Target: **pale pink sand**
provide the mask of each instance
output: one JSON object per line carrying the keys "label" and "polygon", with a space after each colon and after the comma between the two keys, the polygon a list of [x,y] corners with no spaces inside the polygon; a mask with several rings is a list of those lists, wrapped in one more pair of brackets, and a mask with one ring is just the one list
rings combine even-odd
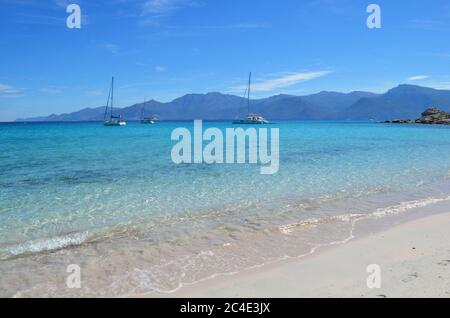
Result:
{"label": "pale pink sand", "polygon": [[[184,287],[177,292],[170,295],[149,294],[145,297],[257,297],[415,297],[450,297],[450,214],[440,214],[417,220],[395,227],[380,233],[364,237],[336,247],[323,249],[308,257],[270,265],[231,276],[222,276],[193,285]],[[369,264],[378,264],[381,268],[381,289],[368,289],[366,281],[369,275],[366,271]]]}

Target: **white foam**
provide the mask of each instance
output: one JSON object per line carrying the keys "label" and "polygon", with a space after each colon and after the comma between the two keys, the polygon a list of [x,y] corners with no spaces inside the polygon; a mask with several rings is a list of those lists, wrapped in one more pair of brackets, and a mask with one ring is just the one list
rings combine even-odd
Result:
{"label": "white foam", "polygon": [[394,215],[406,212],[411,209],[422,208],[432,204],[434,204],[450,200],[450,196],[443,198],[429,198],[421,200],[410,201],[406,202],[401,202],[400,204],[392,206],[385,208],[381,208],[372,213],[371,216],[378,217],[382,217],[390,215]]}
{"label": "white foam", "polygon": [[87,240],[88,236],[88,232],[81,232],[63,236],[43,239],[32,240],[12,246],[5,247],[0,250],[2,254],[6,254],[10,256],[19,256],[24,254],[44,252],[45,251],[52,251],[72,246],[76,246],[82,244]]}
{"label": "white foam", "polygon": [[340,215],[323,218],[322,219],[318,218],[313,218],[305,220],[291,224],[284,225],[279,227],[279,231],[283,234],[288,235],[292,233],[295,228],[297,228],[305,226],[316,226],[320,224],[332,221],[340,221],[349,222],[352,220],[359,218],[363,216],[362,214],[348,214],[344,215]]}

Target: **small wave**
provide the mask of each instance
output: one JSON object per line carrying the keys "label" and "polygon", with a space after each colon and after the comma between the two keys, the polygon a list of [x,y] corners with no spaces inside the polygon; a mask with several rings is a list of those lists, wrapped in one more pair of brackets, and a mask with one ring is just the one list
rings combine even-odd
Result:
{"label": "small wave", "polygon": [[422,208],[432,204],[434,204],[450,200],[450,196],[443,198],[430,198],[405,202],[401,202],[400,204],[392,206],[386,208],[382,208],[378,209],[369,216],[377,217],[384,217],[385,216],[399,214],[415,208]]}
{"label": "small wave", "polygon": [[429,205],[436,204],[441,202],[450,201],[450,196],[442,198],[429,198],[418,200],[403,202],[399,203],[399,204],[377,209],[374,212],[366,214],[346,214],[321,218],[312,218],[300,221],[295,223],[279,226],[278,229],[282,234],[289,235],[297,228],[308,226],[315,226],[333,221],[356,222],[364,219],[373,218],[380,218],[388,216],[401,214],[417,208],[423,208]]}
{"label": "small wave", "polygon": [[53,251],[69,247],[74,246],[80,245],[87,241],[89,234],[88,232],[82,232],[78,233],[70,234],[64,236],[49,238],[26,241],[26,242],[15,245],[0,248],[0,259],[4,260],[10,258],[17,257],[29,254],[34,254],[36,253]]}
{"label": "small wave", "polygon": [[291,234],[295,228],[298,228],[306,226],[315,226],[326,223],[335,221],[339,221],[350,222],[351,220],[359,218],[363,216],[363,214],[345,214],[347,215],[342,215],[332,216],[324,218],[318,219],[320,218],[314,218],[294,223],[281,226],[278,228],[280,232],[287,235],[287,234]]}

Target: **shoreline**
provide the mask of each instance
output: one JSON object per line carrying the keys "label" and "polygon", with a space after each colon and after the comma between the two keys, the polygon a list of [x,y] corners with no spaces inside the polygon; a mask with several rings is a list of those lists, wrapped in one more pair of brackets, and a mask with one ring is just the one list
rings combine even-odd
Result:
{"label": "shoreline", "polygon": [[[429,194],[429,188],[417,198],[418,192],[407,201],[402,201],[406,194],[390,196],[382,195],[381,202],[378,195],[369,200],[370,204],[383,202],[384,206],[374,209],[369,213],[358,213],[358,207],[368,208],[355,204],[355,200],[345,201],[345,205],[335,205],[319,218],[307,219],[293,223],[285,222],[250,235],[240,240],[245,245],[227,244],[209,244],[186,258],[185,248],[193,247],[187,243],[172,252],[182,256],[172,255],[171,262],[176,265],[166,271],[163,266],[168,262],[160,262],[161,255],[143,240],[114,240],[76,246],[38,254],[32,257],[16,258],[4,263],[5,273],[11,270],[3,287],[6,296],[10,287],[15,288],[14,297],[53,297],[57,295],[66,295],[70,297],[150,297],[154,298],[245,297],[265,298],[280,297],[338,297],[345,296],[331,291],[325,286],[320,286],[320,293],[311,277],[328,277],[328,282],[336,282],[339,291],[346,288],[332,270],[328,269],[323,265],[338,263],[341,269],[350,266],[348,259],[355,259],[354,255],[329,257],[321,261],[323,256],[341,251],[357,242],[369,239],[411,224],[440,214],[450,216],[450,196],[436,193],[433,197],[422,198],[423,194]],[[64,264],[80,264],[84,271],[84,288],[79,290],[66,290],[64,283],[66,274]],[[26,278],[36,280],[16,289],[17,278],[13,273],[18,271],[34,271]],[[368,275],[365,271],[368,265],[380,263],[372,262],[352,269],[362,275],[356,279],[365,284]],[[188,277],[176,272],[181,267],[186,274],[193,273],[182,267],[186,263],[202,270]],[[245,265],[239,268],[228,268],[223,265],[235,263],[228,255],[237,255]],[[33,269],[39,264],[50,263],[63,264],[40,271]],[[265,259],[260,263],[251,258],[258,254],[251,254],[256,249],[264,253]],[[43,283],[38,277],[46,277],[53,272],[56,278]],[[311,272],[302,269],[311,262],[318,270]],[[162,279],[154,274],[153,269],[159,270],[167,278]],[[295,283],[302,285],[303,289],[283,287]],[[444,235],[435,241],[447,242],[449,237]],[[300,267],[300,271],[284,269],[290,266]],[[362,293],[346,295],[350,297],[366,296]],[[399,252],[395,251],[386,258],[395,258]],[[105,275],[107,271],[112,278],[109,282]],[[356,257],[361,253],[361,249],[356,248]],[[269,252],[278,253],[271,257],[267,257]],[[347,274],[349,281],[356,278]],[[100,248],[108,253],[99,254]],[[438,227],[446,222],[437,222]],[[378,248],[370,245],[369,250]],[[335,214],[338,210],[345,214]],[[391,247],[390,242],[383,245]]]}
{"label": "shoreline", "polygon": [[[337,245],[321,247],[318,251],[305,256],[281,261],[246,270],[232,275],[219,275],[191,285],[187,285],[170,294],[146,293],[134,297],[161,298],[202,298],[206,297],[219,298],[272,298],[283,297],[292,298],[315,297],[349,297],[353,298],[368,297],[450,297],[450,231],[450,212],[423,217],[370,234]],[[368,272],[367,267],[373,264],[379,265],[381,269],[381,289],[371,289],[367,287]]]}

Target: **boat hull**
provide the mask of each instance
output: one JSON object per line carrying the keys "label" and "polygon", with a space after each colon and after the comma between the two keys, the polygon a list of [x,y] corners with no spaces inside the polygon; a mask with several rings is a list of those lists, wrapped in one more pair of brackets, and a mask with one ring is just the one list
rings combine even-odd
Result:
{"label": "boat hull", "polygon": [[253,120],[237,120],[232,122],[234,123],[232,124],[239,125],[264,125],[271,124],[267,121]]}
{"label": "boat hull", "polygon": [[104,126],[111,127],[120,127],[120,126],[122,127],[127,125],[127,123],[125,122],[106,122],[105,121]]}

